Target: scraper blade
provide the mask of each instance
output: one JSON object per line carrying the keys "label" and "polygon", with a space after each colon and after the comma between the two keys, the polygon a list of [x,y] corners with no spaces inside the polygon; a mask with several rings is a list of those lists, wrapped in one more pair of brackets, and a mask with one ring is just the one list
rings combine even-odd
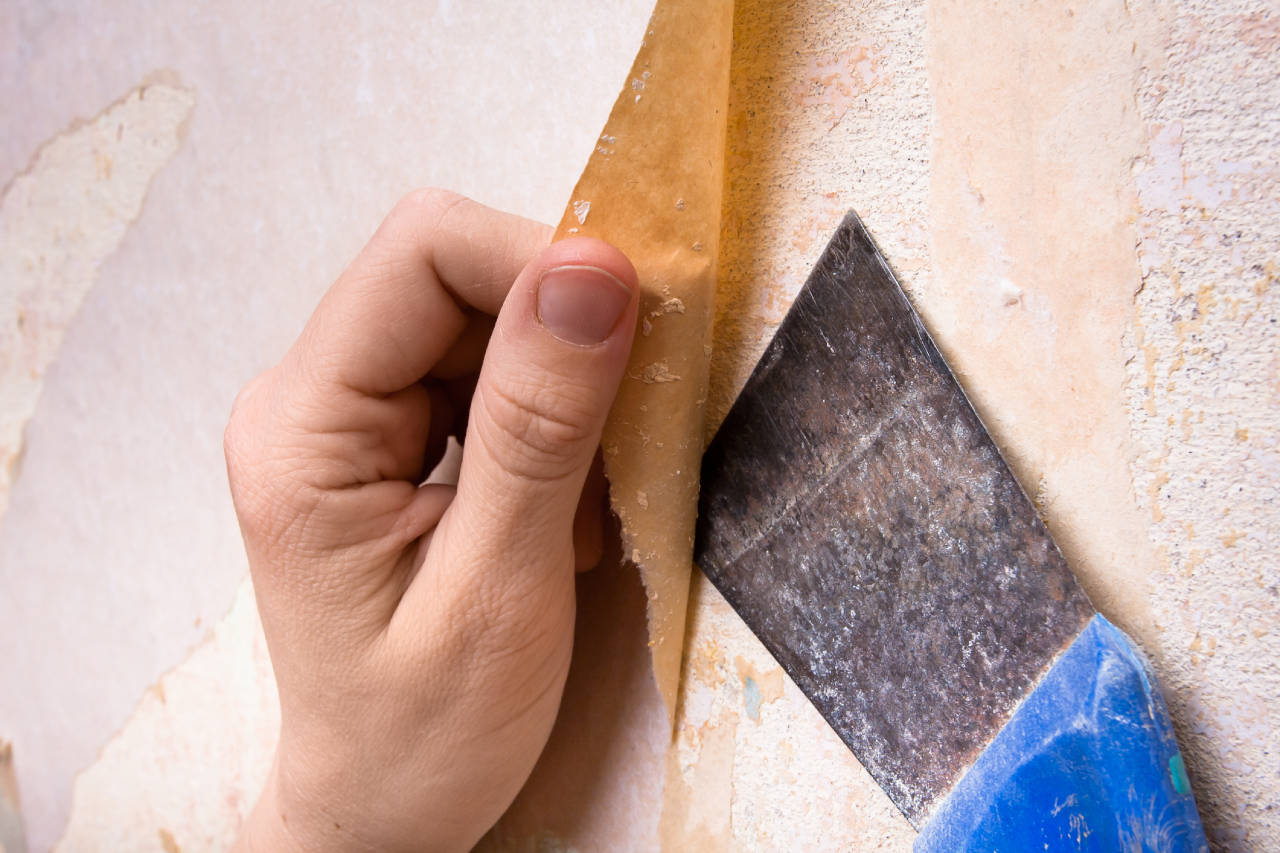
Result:
{"label": "scraper blade", "polygon": [[[705,454],[695,555],[698,564],[909,820],[921,828],[986,751],[1000,755],[1008,796],[1042,797],[1059,791],[1054,785],[1016,775],[1039,755],[1063,770],[1062,784],[1081,789],[1062,749],[1077,749],[1076,727],[1106,744],[1116,737],[1107,721],[1081,724],[1116,691],[1140,709],[1120,722],[1150,729],[1133,747],[1139,767],[1114,768],[1116,779],[1097,788],[1104,809],[1151,765],[1151,784],[1186,807],[1178,814],[1200,831],[1192,799],[1162,767],[1178,753],[1163,705],[1141,659],[1120,633],[1097,614],[857,215],[847,215]],[[964,821],[986,808],[987,828],[1009,817],[1007,804],[991,803],[986,784],[960,810]],[[1065,718],[1007,725],[1021,704],[1038,710],[1046,700]],[[1087,662],[1049,677],[1056,660]],[[1045,742],[1024,744],[1028,731]],[[1093,682],[1076,684],[1086,670]],[[1065,677],[1066,692],[1052,692]]]}

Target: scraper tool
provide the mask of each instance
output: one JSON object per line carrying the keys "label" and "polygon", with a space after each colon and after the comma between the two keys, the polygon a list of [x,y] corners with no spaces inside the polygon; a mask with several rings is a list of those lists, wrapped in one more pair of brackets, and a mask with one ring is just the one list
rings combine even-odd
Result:
{"label": "scraper tool", "polygon": [[859,218],[850,212],[839,228],[705,454],[695,552],[697,563],[919,832],[915,851],[1202,851],[1208,849],[1165,704],[1150,667],[1132,642],[1093,608]]}

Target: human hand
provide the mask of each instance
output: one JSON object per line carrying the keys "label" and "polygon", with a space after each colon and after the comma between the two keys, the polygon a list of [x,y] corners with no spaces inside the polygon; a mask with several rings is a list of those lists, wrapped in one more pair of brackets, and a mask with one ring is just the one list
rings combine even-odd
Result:
{"label": "human hand", "polygon": [[[528,777],[556,717],[571,655],[575,608],[574,571],[600,559],[600,490],[575,514],[632,343],[637,311],[637,274],[622,253],[599,240],[573,239],[547,246],[550,229],[440,191],[422,191],[403,199],[324,298],[284,360],[245,387],[236,402],[224,437],[229,476],[279,691],[282,720],[276,758],[260,801],[243,829],[239,847],[246,850],[468,850],[498,818]],[[418,486],[464,418],[466,439],[458,484]]]}

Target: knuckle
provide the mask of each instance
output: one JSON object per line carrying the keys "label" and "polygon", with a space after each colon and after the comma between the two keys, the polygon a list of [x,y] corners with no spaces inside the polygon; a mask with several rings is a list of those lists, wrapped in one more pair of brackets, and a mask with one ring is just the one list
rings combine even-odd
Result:
{"label": "knuckle", "polygon": [[256,427],[261,419],[260,410],[260,400],[263,388],[267,381],[266,374],[262,374],[250,381],[239,391],[234,400],[223,433],[223,450],[230,471],[233,477],[243,469],[243,464],[255,443]]}
{"label": "knuckle", "polygon": [[269,397],[272,372],[268,371],[249,382],[235,397],[223,434],[223,448],[232,500],[244,533],[248,536],[265,540],[278,539],[283,533],[300,502],[294,477],[282,476],[279,460],[279,425],[271,415]]}
{"label": "knuckle", "polygon": [[425,222],[437,225],[453,207],[470,202],[466,197],[451,191],[435,187],[426,187],[413,190],[402,197],[393,209],[391,218],[406,218],[418,223]]}
{"label": "knuckle", "polygon": [[333,514],[325,511],[328,493],[285,478],[252,474],[232,483],[232,496],[238,521],[247,544],[252,545],[259,553],[271,555],[271,560],[292,563],[324,550],[323,545],[334,537],[324,534],[331,524]]}
{"label": "knuckle", "polygon": [[585,445],[594,435],[594,419],[580,392],[567,386],[558,388],[544,385],[503,386],[496,384],[483,386],[478,396],[486,416],[480,422],[492,428],[482,437],[510,472],[530,479],[558,479],[576,468]]}

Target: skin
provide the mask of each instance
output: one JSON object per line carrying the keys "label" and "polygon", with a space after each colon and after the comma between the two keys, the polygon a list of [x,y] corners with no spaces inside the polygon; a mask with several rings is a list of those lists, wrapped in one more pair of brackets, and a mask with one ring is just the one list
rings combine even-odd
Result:
{"label": "skin", "polygon": [[[301,335],[279,364],[249,383],[236,400],[224,437],[228,472],[280,695],[282,723],[273,769],[237,845],[241,851],[457,851],[469,849],[511,804],[545,745],[559,706],[572,650],[575,603],[574,573],[599,561],[603,491],[597,454],[600,432],[624,370],[637,322],[637,273],[620,251],[598,240],[576,239],[548,245],[551,229],[442,191],[426,190],[402,199],[323,299]],[[466,436],[458,485],[418,485],[438,461],[449,435]]]}

